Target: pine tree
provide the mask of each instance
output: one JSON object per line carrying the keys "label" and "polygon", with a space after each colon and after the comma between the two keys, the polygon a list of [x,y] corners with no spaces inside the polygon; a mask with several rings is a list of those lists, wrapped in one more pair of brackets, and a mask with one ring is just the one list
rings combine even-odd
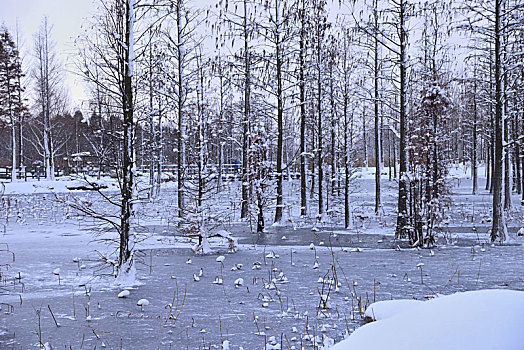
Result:
{"label": "pine tree", "polygon": [[20,84],[21,79],[23,75],[20,63],[19,53],[15,43],[6,28],[0,28],[0,117],[7,117],[11,125],[12,169],[11,177],[13,182],[17,181],[17,166],[21,160],[17,161],[17,157],[20,153],[17,150],[17,123],[21,123],[22,116],[26,109],[22,100],[21,95],[23,89]]}

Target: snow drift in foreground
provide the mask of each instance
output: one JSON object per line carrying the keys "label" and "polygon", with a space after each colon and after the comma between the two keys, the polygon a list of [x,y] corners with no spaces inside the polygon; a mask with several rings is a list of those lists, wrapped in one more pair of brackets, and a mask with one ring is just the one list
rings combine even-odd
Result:
{"label": "snow drift in foreground", "polygon": [[386,349],[393,350],[423,349],[427,350],[456,349],[493,350],[498,349],[519,350],[524,348],[524,333],[522,329],[524,322],[524,292],[507,290],[484,290],[458,293],[433,299],[425,302],[397,301],[383,301],[370,305],[365,314],[378,320],[359,328],[349,337],[332,347],[331,350],[363,349],[370,350]]}

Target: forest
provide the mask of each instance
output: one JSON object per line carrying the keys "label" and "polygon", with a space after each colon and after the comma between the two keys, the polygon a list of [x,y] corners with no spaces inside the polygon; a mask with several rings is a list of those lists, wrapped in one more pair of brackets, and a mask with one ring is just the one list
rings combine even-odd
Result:
{"label": "forest", "polygon": [[[433,251],[443,237],[449,237],[461,202],[461,213],[472,211],[471,222],[463,221],[487,235],[483,247],[511,244],[523,233],[522,210],[524,195],[524,2],[518,0],[411,1],[407,0],[212,0],[99,0],[82,26],[82,33],[74,38],[73,68],[66,68],[53,36],[58,29],[44,16],[30,46],[20,50],[18,29],[0,25],[0,177],[7,202],[9,185],[42,181],[54,182],[75,180],[88,195],[54,195],[59,210],[93,220],[113,232],[114,255],[102,253],[101,258],[117,278],[134,272],[136,260],[148,260],[140,254],[138,233],[145,219],[168,208],[167,228],[192,239],[198,253],[209,254],[209,242],[219,237],[236,246],[230,233],[219,229],[232,222],[260,238],[276,229],[285,241],[288,230],[302,228],[358,231],[380,226],[380,234],[390,235],[395,248]],[[66,80],[66,70],[81,79],[86,92],[84,101],[72,101]],[[475,198],[464,207],[463,197]],[[339,275],[333,269],[331,277],[338,281]],[[12,215],[10,204],[4,218]]]}

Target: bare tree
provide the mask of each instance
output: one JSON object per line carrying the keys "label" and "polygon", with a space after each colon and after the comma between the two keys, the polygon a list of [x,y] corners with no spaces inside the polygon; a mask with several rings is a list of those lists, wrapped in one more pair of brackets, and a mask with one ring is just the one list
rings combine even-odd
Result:
{"label": "bare tree", "polygon": [[120,135],[120,161],[117,173],[119,179],[120,189],[119,199],[113,199],[103,196],[111,203],[118,207],[119,212],[118,216],[105,218],[84,208],[79,209],[102,220],[108,221],[117,230],[119,239],[117,274],[129,272],[133,265],[132,243],[130,239],[133,210],[133,204],[136,199],[134,194],[135,182],[135,135],[136,131],[135,118],[135,103],[136,87],[133,81],[135,71],[134,66],[137,56],[143,53],[143,49],[139,51],[135,49],[136,43],[140,42],[142,35],[136,35],[137,18],[136,13],[152,9],[148,6],[141,7],[139,1],[131,0],[118,0],[110,3],[99,1],[102,11],[100,16],[94,18],[94,33],[82,41],[80,69],[89,81],[99,87],[110,100],[109,104],[114,112],[122,118],[121,129],[116,132]]}
{"label": "bare tree", "polygon": [[36,108],[41,117],[42,131],[42,139],[39,143],[42,149],[45,170],[47,179],[54,180],[55,172],[55,163],[54,156],[56,151],[54,147],[52,127],[52,114],[59,114],[63,105],[64,98],[61,86],[62,78],[62,74],[61,67],[54,49],[55,44],[52,39],[52,27],[49,26],[47,17],[44,17],[38,32],[34,35],[34,51],[35,65],[32,71],[32,77],[35,83],[35,92]]}

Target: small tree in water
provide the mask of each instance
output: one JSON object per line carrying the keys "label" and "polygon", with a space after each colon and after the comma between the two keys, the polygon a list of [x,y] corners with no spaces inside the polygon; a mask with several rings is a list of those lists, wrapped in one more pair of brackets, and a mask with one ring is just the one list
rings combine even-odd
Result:
{"label": "small tree in water", "polygon": [[435,242],[435,234],[440,230],[440,226],[445,216],[445,209],[449,207],[450,201],[446,179],[448,171],[448,160],[445,155],[445,124],[449,116],[452,104],[447,92],[443,87],[438,78],[434,75],[421,91],[421,99],[413,120],[409,151],[410,155],[410,168],[411,177],[409,193],[410,197],[409,205],[411,225],[413,229],[409,236],[410,243],[417,246],[432,246]]}

